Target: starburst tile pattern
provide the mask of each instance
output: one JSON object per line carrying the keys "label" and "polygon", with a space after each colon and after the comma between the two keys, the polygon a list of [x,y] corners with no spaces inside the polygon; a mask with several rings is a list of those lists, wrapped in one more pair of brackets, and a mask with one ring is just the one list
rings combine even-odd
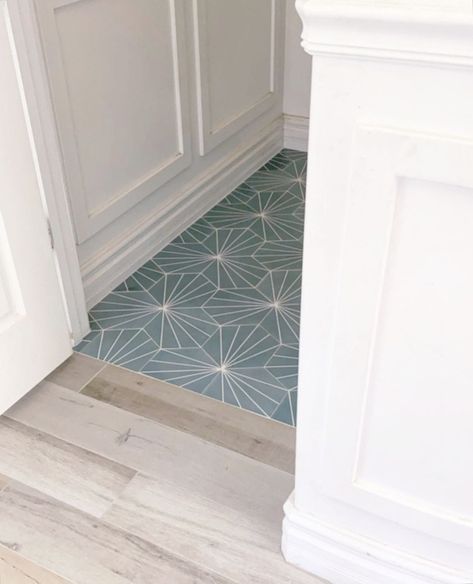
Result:
{"label": "starburst tile pattern", "polygon": [[291,425],[295,425],[297,404],[297,377],[306,155],[297,151],[283,150],[218,204],[140,268],[90,311],[91,333],[76,347],[78,351],[169,382]]}
{"label": "starburst tile pattern", "polygon": [[292,269],[301,272],[302,268],[302,240],[290,240],[288,241],[275,241],[265,242],[258,250],[254,256],[267,270],[288,270]]}
{"label": "starburst tile pattern", "polygon": [[235,288],[255,285],[265,276],[265,269],[253,256],[263,243],[262,238],[246,229],[216,229],[201,243],[171,243],[153,259],[164,273],[200,273],[206,276],[219,288]]}
{"label": "starburst tile pattern", "polygon": [[265,366],[267,362],[278,348],[279,344],[276,339],[261,327],[249,325],[245,326],[222,326],[201,348],[177,350],[162,350],[144,366],[143,372],[183,387],[196,390],[203,394],[264,415],[271,415],[278,407],[287,395],[287,391]]}
{"label": "starburst tile pattern", "polygon": [[158,350],[158,346],[143,329],[133,330],[122,329],[114,330],[105,330],[101,330],[92,332],[85,341],[80,344],[76,349],[83,353],[136,371],[140,371]]}
{"label": "starburst tile pattern", "polygon": [[221,325],[238,324],[246,324],[259,325],[275,337],[280,344],[287,345],[297,344],[300,312],[300,302],[301,274],[294,270],[269,272],[255,288],[243,288],[223,290],[218,290],[209,300],[203,308]]}

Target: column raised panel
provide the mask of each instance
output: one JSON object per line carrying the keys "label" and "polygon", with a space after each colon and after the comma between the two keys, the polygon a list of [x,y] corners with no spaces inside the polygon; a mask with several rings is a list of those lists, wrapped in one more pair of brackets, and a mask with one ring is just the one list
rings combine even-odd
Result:
{"label": "column raised panel", "polygon": [[[331,361],[326,433],[323,446],[323,491],[326,496],[436,537],[467,546],[471,545],[473,518],[472,493],[463,485],[473,484],[473,469],[458,455],[471,436],[473,363],[470,354],[473,343],[473,311],[469,310],[473,293],[471,266],[473,243],[473,175],[471,168],[473,141],[365,126],[356,131],[344,245],[340,270],[338,308]],[[456,421],[447,426],[444,419]]]}

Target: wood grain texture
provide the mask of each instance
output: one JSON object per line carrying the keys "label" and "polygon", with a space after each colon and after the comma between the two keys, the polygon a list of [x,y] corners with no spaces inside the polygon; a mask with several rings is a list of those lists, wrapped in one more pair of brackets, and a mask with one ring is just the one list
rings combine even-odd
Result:
{"label": "wood grain texture", "polygon": [[194,490],[196,494],[225,505],[272,526],[275,520],[282,520],[282,506],[293,488],[293,476],[289,474],[183,432],[161,425],[154,421],[108,405],[84,395],[66,390],[51,382],[45,382],[8,411],[8,417],[32,426],[81,447],[185,489]]}
{"label": "wood grain texture", "polygon": [[30,561],[6,546],[0,545],[0,584],[71,584],[70,582]]}
{"label": "wood grain texture", "polygon": [[48,376],[47,380],[58,384],[70,390],[79,391],[100,371],[105,367],[105,363],[96,359],[77,353],[73,353],[73,355]]}
{"label": "wood grain texture", "polygon": [[232,584],[228,580],[193,564],[133,535],[105,523],[29,488],[18,485],[6,487],[0,495],[0,543],[16,550],[29,561],[41,563],[48,569],[77,584],[156,584],[160,583],[185,584]]}
{"label": "wood grain texture", "polygon": [[[136,472],[124,466],[5,417],[0,417],[0,471],[10,478],[21,482],[71,505],[96,516],[101,516],[133,477]],[[73,423],[69,417],[67,424]]]}
{"label": "wood grain texture", "polygon": [[187,432],[288,472],[294,472],[295,444],[295,428],[277,422],[163,382],[109,364],[81,390],[84,394],[175,428]]}
{"label": "wood grain texture", "polygon": [[279,518],[275,517],[272,526],[262,525],[252,517],[196,495],[193,490],[178,487],[165,481],[137,475],[103,518],[118,526],[212,570],[234,581],[249,584],[316,584],[321,581],[301,571],[285,562],[280,552],[281,524]]}

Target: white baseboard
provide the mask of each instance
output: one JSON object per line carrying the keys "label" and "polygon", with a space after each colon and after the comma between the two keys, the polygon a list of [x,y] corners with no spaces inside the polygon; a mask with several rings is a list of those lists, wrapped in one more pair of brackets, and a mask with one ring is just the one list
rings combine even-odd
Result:
{"label": "white baseboard", "polygon": [[267,127],[252,141],[241,146],[224,159],[196,178],[174,198],[172,204],[147,217],[140,224],[135,225],[118,239],[109,244],[88,260],[81,267],[87,304],[88,308],[92,307],[154,255],[234,189],[283,148],[283,121],[281,117]]}
{"label": "white baseboard", "polygon": [[299,116],[295,116],[284,114],[284,147],[291,149],[307,152],[308,148],[309,122],[309,118]]}
{"label": "white baseboard", "polygon": [[294,506],[293,495],[285,505],[285,517],[283,525],[283,534],[282,549],[284,556],[288,562],[333,584],[465,584],[472,581],[468,576],[452,571],[445,567],[367,539],[355,533],[342,531],[318,521],[313,517],[302,513]]}

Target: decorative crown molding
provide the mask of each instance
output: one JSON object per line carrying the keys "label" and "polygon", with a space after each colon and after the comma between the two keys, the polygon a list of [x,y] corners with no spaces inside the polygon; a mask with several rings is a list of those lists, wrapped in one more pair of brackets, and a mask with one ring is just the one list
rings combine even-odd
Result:
{"label": "decorative crown molding", "polygon": [[387,59],[465,66],[473,66],[473,12],[462,12],[457,9],[426,8],[375,3],[369,4],[365,1],[297,0],[296,7],[303,22],[302,45],[309,54],[316,55],[322,54]]}

